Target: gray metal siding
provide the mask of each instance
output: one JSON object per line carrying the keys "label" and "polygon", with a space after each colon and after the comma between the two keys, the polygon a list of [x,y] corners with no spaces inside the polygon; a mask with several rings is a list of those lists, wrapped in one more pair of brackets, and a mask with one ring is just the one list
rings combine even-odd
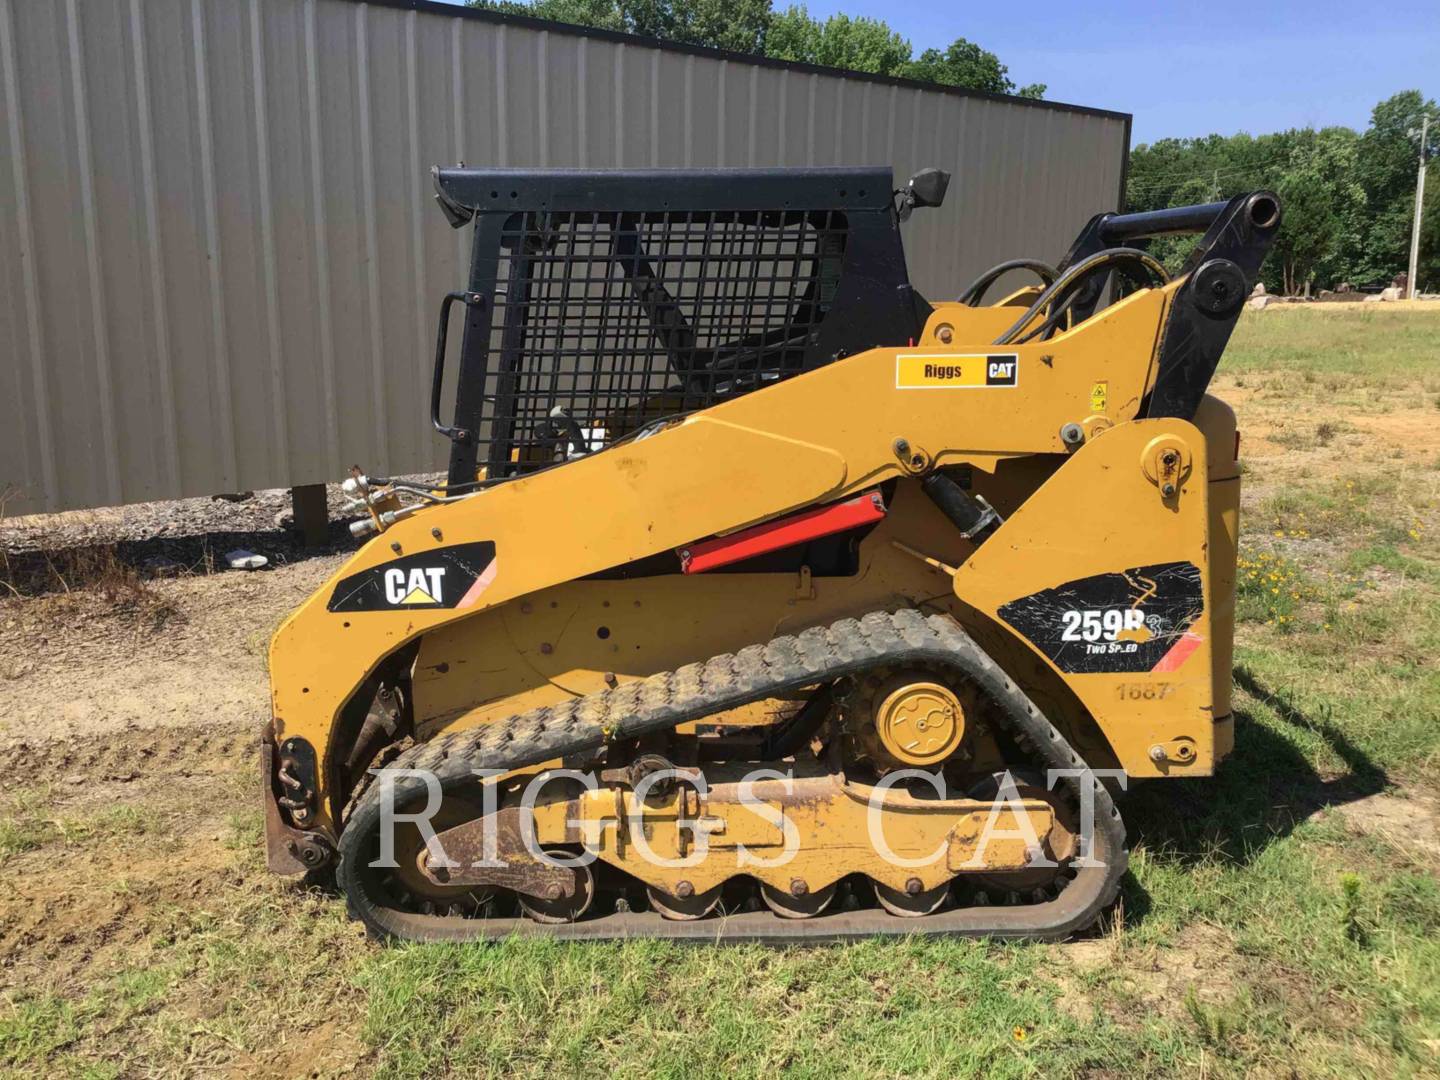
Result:
{"label": "gray metal siding", "polygon": [[603,167],[892,163],[898,180],[929,164],[954,172],[946,207],[918,213],[905,228],[912,279],[925,295],[950,297],[983,267],[1016,254],[1055,258],[1090,214],[1116,206],[1128,134],[1126,117],[916,87],[451,12],[339,0],[0,0],[0,443],[0,483],[25,492],[10,514],[321,481],[358,462],[379,473],[439,468],[447,449],[428,427],[428,385],[438,298],[463,281],[469,231],[453,232],[430,200],[432,163]]}

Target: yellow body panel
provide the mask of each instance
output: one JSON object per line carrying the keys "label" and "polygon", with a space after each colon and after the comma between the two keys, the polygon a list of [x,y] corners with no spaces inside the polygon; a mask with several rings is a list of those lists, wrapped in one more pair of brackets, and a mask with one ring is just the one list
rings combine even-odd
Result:
{"label": "yellow body panel", "polygon": [[[631,791],[606,786],[587,791],[576,799],[536,804],[534,814],[535,843],[541,847],[577,843],[646,884],[672,893],[682,880],[703,894],[739,872],[782,890],[798,879],[812,891],[827,887],[848,874],[862,872],[880,884],[899,891],[916,878],[924,889],[936,888],[982,858],[987,870],[1018,870],[1027,866],[1027,838],[1034,837],[1049,855],[1070,849],[1074,838],[1058,823],[1052,806],[1040,799],[1019,799],[994,813],[989,801],[919,799],[899,788],[881,791],[814,768],[786,779],[761,778],[745,783],[745,768],[711,768],[704,795],[684,786],[665,798],[640,800]],[[705,834],[704,850],[697,848],[699,833]]]}
{"label": "yellow body panel", "polygon": [[[1227,581],[1209,577],[1207,545],[1233,533],[1233,512],[1217,529],[1207,508],[1214,450],[1199,427],[1182,422],[1133,420],[1147,387],[1172,286],[1135,293],[1070,331],[1045,342],[999,349],[985,344],[1012,322],[1019,308],[940,304],[914,348],[870,350],[694,414],[648,437],[416,513],[367,544],[277,630],[270,652],[275,739],[309,739],[320,760],[318,828],[333,822],[332,771],[348,748],[332,741],[340,711],[381,660],[420,638],[414,669],[414,713],[420,737],[515,713],[529,706],[645,675],[787,632],[875,609],[914,606],[955,613],[1062,726],[1099,728],[1075,737],[1139,776],[1176,772],[1151,758],[1156,743],[1189,738],[1196,751],[1181,772],[1204,772],[1224,749],[1214,727],[1217,707],[1228,713],[1228,675],[1211,640],[1224,629],[1203,621],[1194,629],[1204,642],[1169,679],[1063,675],[995,613],[1006,603],[1074,576],[1166,560],[1189,560],[1206,575],[1207,619],[1224,608]],[[593,579],[600,571],[896,480],[890,515],[864,539],[856,575],[730,574]],[[327,606],[339,580],[402,557],[482,540],[495,543],[494,579],[471,606],[332,613]],[[975,489],[1011,517],[977,553],[919,491],[914,477],[934,467],[972,466]],[[896,373],[919,356],[1002,356],[1014,362],[1015,379],[912,391]],[[1163,498],[1141,458],[1157,436],[1172,440],[1186,461],[1177,497]],[[1070,453],[1059,430],[1082,423],[1091,439]],[[961,568],[953,581],[912,552]],[[1142,687],[1170,688],[1152,700]]]}
{"label": "yellow body panel", "polygon": [[[1192,563],[1200,569],[1202,589],[1206,586],[1209,521],[1206,446],[1203,434],[1189,422],[1169,419],[1138,421],[1110,429],[1082,447],[961,567],[954,580],[956,595],[1001,623],[1000,608],[1024,594],[1120,569],[1174,561]],[[1103,730],[1122,767],[1133,776],[1163,775],[1182,767],[1189,774],[1208,772],[1215,761],[1213,732],[1214,684],[1211,668],[1211,634],[1208,606],[1187,632],[1197,643],[1172,672],[1069,673],[1062,676]],[[1174,496],[1166,498],[1144,469],[1145,450],[1158,440],[1174,439],[1191,462]],[[1188,761],[1152,760],[1152,748],[1180,739],[1194,744]],[[1101,641],[1095,648],[1125,645]]]}

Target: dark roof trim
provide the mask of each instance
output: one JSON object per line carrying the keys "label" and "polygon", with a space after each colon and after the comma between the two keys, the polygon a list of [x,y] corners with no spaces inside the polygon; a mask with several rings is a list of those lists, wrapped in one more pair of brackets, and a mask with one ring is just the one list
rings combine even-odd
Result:
{"label": "dark roof trim", "polygon": [[1060,102],[1023,98],[893,76],[885,76],[669,41],[524,16],[512,15],[431,0],[349,0],[375,6],[524,27],[532,30],[565,33],[570,35],[776,69],[862,81],[1057,111],[1077,113],[1123,121],[1128,125],[1132,114]]}
{"label": "dark roof trim", "polygon": [[[627,169],[436,168],[431,170],[442,204],[453,219],[469,212],[507,212],[512,210],[599,211],[753,211],[794,207],[798,211],[847,210],[890,211],[893,201],[893,169],[886,167]],[[459,215],[451,215],[448,208],[459,208]]]}

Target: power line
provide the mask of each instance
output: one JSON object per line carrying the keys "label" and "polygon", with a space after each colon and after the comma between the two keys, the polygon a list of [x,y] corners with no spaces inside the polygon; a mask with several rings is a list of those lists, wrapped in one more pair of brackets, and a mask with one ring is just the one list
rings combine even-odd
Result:
{"label": "power line", "polygon": [[[1287,149],[1275,151],[1257,159],[1259,163],[1266,164],[1281,160],[1288,159],[1291,155],[1292,151]],[[1222,168],[1222,171],[1238,168],[1249,167],[1240,165],[1227,165]],[[1183,171],[1190,167],[1181,165],[1179,171]]]}
{"label": "power line", "polygon": [[1135,184],[1136,190],[1155,190],[1172,184],[1177,185],[1196,180],[1216,179],[1237,174],[1265,170],[1279,165],[1288,159],[1288,155],[1279,155],[1261,162],[1217,169],[1203,170],[1192,174],[1174,173],[1158,176],[1149,175],[1141,176]]}

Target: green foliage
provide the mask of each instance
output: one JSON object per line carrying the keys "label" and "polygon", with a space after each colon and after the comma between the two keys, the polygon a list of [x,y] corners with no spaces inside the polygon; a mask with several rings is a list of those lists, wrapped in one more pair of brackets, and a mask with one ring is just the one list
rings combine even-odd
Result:
{"label": "green foliage", "polygon": [[1235,1026],[1230,1015],[1223,1009],[1210,1006],[1201,1001],[1193,984],[1186,988],[1183,1004],[1201,1038],[1212,1047],[1223,1047],[1233,1032]]}
{"label": "green foliage", "polygon": [[1012,93],[1015,88],[1014,83],[1009,79],[1006,66],[1000,62],[996,55],[963,38],[957,38],[945,51],[933,48],[926,49],[918,58],[906,67],[904,74],[916,79],[977,89],[995,93]]}
{"label": "green foliage", "polygon": [[628,29],[620,5],[614,0],[537,0],[533,3],[525,3],[518,0],[469,0],[467,5],[504,14],[521,15],[624,33]]}
{"label": "green foliage", "polygon": [[1366,944],[1367,935],[1361,914],[1362,888],[1362,877],[1352,872],[1345,872],[1340,877],[1342,908],[1342,926],[1346,937],[1358,944]]}
{"label": "green foliage", "polygon": [[1299,566],[1285,557],[1261,550],[1257,555],[1242,551],[1237,564],[1237,617],[1242,621],[1260,622],[1288,633],[1297,629],[1298,609],[1313,591]]}
{"label": "green foliage", "polygon": [[[1417,131],[1423,111],[1439,117],[1434,100],[1426,100],[1417,89],[1397,94],[1374,107],[1370,126],[1363,134],[1343,127],[1297,129],[1259,136],[1244,134],[1163,140],[1133,149],[1127,187],[1127,209],[1144,210],[1216,200],[1263,187],[1277,191],[1285,203],[1285,222],[1263,272],[1268,289],[1289,293],[1327,287],[1346,281],[1356,285],[1386,283],[1407,267],[1418,147]],[[1430,209],[1423,228],[1419,279],[1428,288],[1440,283],[1440,191],[1425,201]],[[1169,266],[1177,269],[1194,244],[1192,237],[1155,242],[1152,249]],[[1440,146],[1440,122],[1431,121],[1430,152]]]}
{"label": "green foliage", "polygon": [[880,75],[888,75],[1034,99],[1044,98],[1046,84],[1032,83],[1018,88],[996,55],[961,37],[945,48],[928,48],[915,58],[911,43],[881,20],[837,14],[822,21],[813,18],[802,3],[776,11],[769,0],[497,0],[467,0],[474,7],[686,43]]}
{"label": "green foliage", "polygon": [[904,74],[912,53],[909,42],[883,22],[865,17],[853,18],[843,14],[833,15],[822,23],[812,18],[803,5],[795,5],[772,15],[765,41],[765,54],[772,58],[809,63],[883,75]]}
{"label": "green foliage", "polygon": [[620,0],[619,7],[626,17],[633,32],[647,36],[742,52],[758,52],[762,50],[771,15],[771,0]]}
{"label": "green foliage", "polygon": [[1337,127],[1316,132],[1308,130],[1286,133],[1289,146],[1287,166],[1275,187],[1286,208],[1285,226],[1276,239],[1272,260],[1279,261],[1284,291],[1291,294],[1318,278],[1335,280],[1348,272],[1347,257],[1358,248],[1365,217],[1366,195],[1356,177],[1358,136],[1349,128]]}
{"label": "green foliage", "polygon": [[517,0],[469,0],[469,6],[613,31],[636,34],[684,43],[744,52],[761,52],[771,16],[770,0],[628,0],[534,0],[528,4]]}

